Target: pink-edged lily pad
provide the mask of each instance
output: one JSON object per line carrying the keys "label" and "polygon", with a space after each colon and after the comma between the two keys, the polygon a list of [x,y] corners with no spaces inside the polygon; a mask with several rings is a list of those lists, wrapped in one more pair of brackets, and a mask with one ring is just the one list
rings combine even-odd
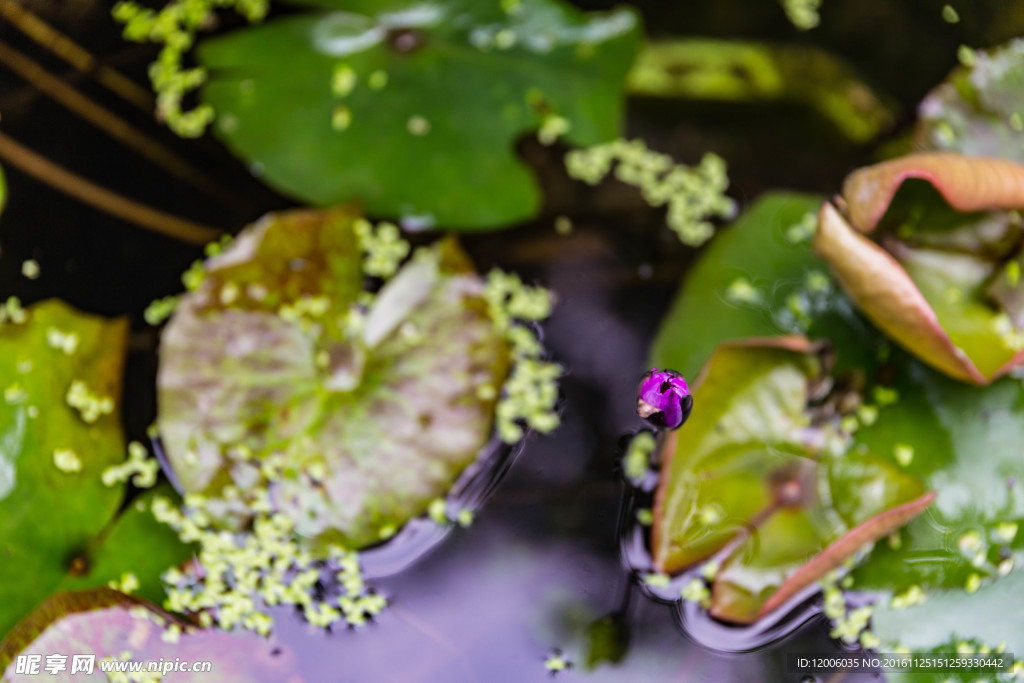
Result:
{"label": "pink-edged lily pad", "polygon": [[712,356],[693,385],[694,411],[688,423],[665,442],[651,537],[652,560],[656,570],[672,574],[711,560],[720,566],[711,582],[710,615],[732,623],[751,623],[784,605],[788,600],[879,539],[888,535],[926,508],[934,498],[919,481],[894,488],[866,518],[848,522],[835,513],[832,499],[821,494],[828,489],[831,459],[842,455],[850,437],[842,431],[840,406],[847,402],[830,379],[822,346],[795,335],[724,344]]}
{"label": "pink-edged lily pad", "polygon": [[[156,666],[156,671],[136,672],[131,680],[158,680],[166,683],[215,680],[227,683],[300,683],[303,679],[299,672],[295,653],[280,643],[247,632],[233,633],[217,630],[203,630],[179,620],[148,603],[107,588],[57,594],[42,604],[13,630],[0,644],[0,673],[4,682],[36,681],[61,682],[114,680],[115,674],[103,673],[101,660],[139,662],[143,667]],[[19,654],[25,669],[29,666],[26,657],[38,656],[36,672],[18,671]],[[72,672],[76,657],[92,662],[91,668]],[[205,669],[200,671],[183,670],[180,664]],[[55,668],[46,670],[51,661]]]}
{"label": "pink-edged lily pad", "polygon": [[[1021,248],[1020,219],[1013,210],[1024,207],[1024,166],[1010,161],[937,152],[912,155],[855,171],[845,181],[842,199],[822,205],[813,246],[860,309],[876,325],[906,349],[953,378],[984,385],[1024,361],[1024,345],[1018,312],[1004,307],[1016,307],[1021,287],[1017,261]],[[928,183],[926,188],[911,181]]]}

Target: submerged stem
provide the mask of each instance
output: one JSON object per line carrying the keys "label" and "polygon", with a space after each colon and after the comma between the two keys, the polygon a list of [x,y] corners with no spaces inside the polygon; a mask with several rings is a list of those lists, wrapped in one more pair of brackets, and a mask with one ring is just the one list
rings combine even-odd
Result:
{"label": "submerged stem", "polygon": [[0,61],[39,90],[90,123],[176,177],[212,196],[235,205],[240,204],[241,200],[215,180],[180,157],[176,153],[150,137],[117,115],[92,100],[14,48],[0,42]]}
{"label": "submerged stem", "polygon": [[147,112],[152,111],[154,104],[154,99],[148,91],[114,69],[99,63],[92,54],[14,0],[0,0],[0,15],[34,41],[71,65],[80,72],[92,74],[96,81],[126,101]]}
{"label": "submerged stem", "polygon": [[189,221],[163,212],[126,198],[68,171],[22,145],[5,134],[0,133],[0,158],[28,174],[85,203],[146,229],[194,244],[204,244],[217,238],[223,231]]}

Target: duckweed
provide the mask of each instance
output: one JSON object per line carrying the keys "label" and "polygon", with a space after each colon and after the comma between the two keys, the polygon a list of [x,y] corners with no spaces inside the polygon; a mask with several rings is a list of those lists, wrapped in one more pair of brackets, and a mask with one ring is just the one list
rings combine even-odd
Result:
{"label": "duckweed", "polygon": [[159,462],[155,459],[149,458],[147,449],[140,443],[136,441],[131,441],[128,448],[128,459],[120,465],[114,465],[105,469],[101,475],[101,479],[104,485],[109,486],[131,479],[132,484],[140,488],[148,488],[155,485],[159,468]]}
{"label": "duckweed", "polygon": [[33,259],[28,259],[22,263],[21,270],[22,275],[28,279],[33,280],[38,279],[41,273],[41,270],[38,262]]}
{"label": "duckweed", "polygon": [[647,475],[650,465],[650,458],[656,448],[656,441],[654,435],[648,431],[641,431],[632,438],[623,457],[623,470],[626,477],[634,483],[638,483]]}
{"label": "duckweed", "polygon": [[818,26],[820,22],[820,18],[819,11],[823,0],[782,0],[782,6],[788,18],[793,25],[801,30],[809,30]]}
{"label": "duckweed", "polygon": [[114,409],[114,402],[110,397],[102,396],[91,391],[82,380],[73,380],[66,394],[65,400],[68,405],[78,411],[83,421],[90,424],[95,422],[102,416],[111,414]]}
{"label": "duckweed", "polygon": [[692,167],[676,164],[669,156],[649,150],[642,140],[629,141],[621,139],[609,143],[572,151],[566,155],[565,162],[569,175],[588,184],[595,185],[609,175],[614,167],[616,179],[640,189],[645,200],[653,207],[668,206],[667,223],[685,245],[698,246],[709,240],[715,230],[711,221],[715,218],[730,218],[735,212],[735,202],[724,195],[728,182],[725,162],[715,154],[707,153],[698,166]]}
{"label": "duckweed", "polygon": [[179,136],[188,138],[201,136],[215,116],[213,108],[205,103],[188,110],[183,108],[184,97],[207,82],[207,71],[200,67],[186,68],[183,63],[185,54],[193,45],[198,31],[211,23],[214,10],[218,8],[231,8],[251,22],[259,22],[268,12],[269,0],[173,0],[157,12],[130,0],[122,0],[113,7],[112,14],[115,20],[124,24],[123,36],[127,40],[137,42],[152,42],[162,45],[157,58],[149,67],[149,76],[157,97],[157,115]]}

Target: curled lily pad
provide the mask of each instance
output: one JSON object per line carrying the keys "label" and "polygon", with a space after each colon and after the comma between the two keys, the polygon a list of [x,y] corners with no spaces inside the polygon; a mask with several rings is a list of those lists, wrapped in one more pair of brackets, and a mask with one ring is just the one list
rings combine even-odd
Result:
{"label": "curled lily pad", "polygon": [[515,138],[540,128],[548,142],[562,132],[571,144],[590,145],[614,139],[620,132],[623,81],[634,56],[639,20],[628,9],[587,15],[557,0],[523,0],[512,3],[452,1],[364,0],[309,3],[332,9],[285,17],[203,42],[197,58],[211,73],[201,97],[219,112],[214,132],[270,184],[293,196],[321,206],[359,199],[370,214],[405,218],[419,226],[436,225],[467,230],[499,227],[534,215],[541,201],[537,183],[514,153]]}
{"label": "curled lily pad", "polygon": [[964,213],[1003,209],[1018,209],[1024,205],[1024,167],[1014,162],[993,158],[978,158],[940,152],[931,152],[910,155],[856,170],[847,177],[843,186],[843,197],[851,225],[863,233],[873,232],[890,207],[900,187],[909,179],[925,180],[935,188],[952,208]]}
{"label": "curled lily pad", "polygon": [[930,92],[918,108],[919,119],[915,131],[915,141],[920,148],[958,152],[970,155],[998,157],[1024,163],[1024,90],[1020,87],[1024,81],[1024,40],[1016,39],[989,50],[971,52],[970,66],[958,66],[944,82]]}
{"label": "curled lily pad", "polygon": [[310,539],[361,548],[385,538],[444,493],[491,439],[496,397],[508,371],[510,349],[489,315],[482,281],[455,242],[448,240],[418,251],[370,302],[361,292],[361,254],[353,234],[358,217],[348,210],[324,212],[298,211],[268,216],[241,234],[235,244],[208,262],[205,278],[182,302],[162,336],[158,380],[159,426],[174,473],[187,491],[218,496],[230,505],[233,495],[270,482],[270,503],[289,517],[297,533]]}
{"label": "curled lily pad", "polygon": [[912,155],[856,171],[846,181],[840,206],[827,203],[822,207],[813,247],[830,265],[841,284],[869,319],[896,341],[933,366],[958,379],[983,384],[1003,374],[1024,359],[1024,321],[1020,314],[1020,257],[1024,243],[1020,217],[1014,209],[1024,206],[1024,166],[1004,160],[963,157],[949,152]]}
{"label": "curled lily pad", "polygon": [[[58,593],[42,604],[0,643],[0,669],[4,680],[45,680],[50,681],[113,680],[118,674],[102,672],[102,667],[123,661],[138,662],[144,668],[141,673],[121,674],[126,681],[142,675],[147,680],[171,679],[181,681],[219,680],[231,682],[300,681],[295,653],[277,642],[249,634],[196,629],[143,602],[109,589]],[[35,672],[18,671],[18,656],[37,657]],[[177,665],[210,667],[204,671],[189,671]],[[151,662],[158,667],[155,671],[147,670]]]}
{"label": "curled lily pad", "polygon": [[816,347],[800,337],[776,337],[723,346],[713,355],[694,388],[694,413],[686,427],[666,443],[654,514],[651,543],[654,565],[661,572],[674,573],[703,562],[711,562],[710,614],[729,622],[750,623],[778,608],[875,541],[890,534],[926,508],[933,498],[920,484],[889,490],[877,509],[856,524],[847,524],[835,511],[836,503],[825,494],[831,459],[845,452],[848,438],[841,417],[849,398],[830,378]]}

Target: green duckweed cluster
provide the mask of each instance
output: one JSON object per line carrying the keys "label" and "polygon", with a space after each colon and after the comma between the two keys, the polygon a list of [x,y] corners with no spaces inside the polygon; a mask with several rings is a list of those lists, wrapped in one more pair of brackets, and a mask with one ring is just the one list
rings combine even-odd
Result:
{"label": "green duckweed cluster", "polygon": [[[822,580],[823,596],[823,612],[833,626],[829,636],[838,639],[847,644],[859,643],[866,649],[875,649],[880,643],[879,638],[868,628],[874,609],[874,605],[867,605],[853,609],[848,608],[842,588],[837,584],[839,578],[837,572],[831,572]],[[845,582],[843,588],[850,588],[849,582]],[[851,563],[847,561],[847,570]]]}
{"label": "green duckweed cluster", "polygon": [[549,654],[544,663],[545,669],[552,674],[556,674],[572,667],[572,662],[567,659],[560,650],[555,650]]}
{"label": "green duckweed cluster", "polygon": [[410,251],[410,244],[402,238],[399,228],[392,223],[382,222],[375,226],[369,221],[364,219],[358,219],[353,226],[361,249],[365,255],[363,263],[363,271],[368,275],[384,278],[388,278],[396,273],[400,264],[408,255]]}
{"label": "green duckweed cluster", "polygon": [[87,423],[91,424],[97,421],[101,416],[111,414],[115,406],[112,398],[91,391],[83,380],[73,380],[66,394],[65,400],[67,404],[79,412],[82,419]]}
{"label": "green duckweed cluster", "polygon": [[23,261],[21,268],[21,272],[24,277],[30,280],[35,280],[39,278],[41,274],[41,269],[38,261],[31,259]]}
{"label": "green duckweed cluster", "polygon": [[162,46],[157,59],[150,65],[149,76],[157,97],[157,115],[178,135],[188,138],[201,136],[214,117],[214,110],[206,103],[187,110],[183,106],[184,97],[204,84],[208,76],[206,70],[200,67],[184,67],[184,55],[193,45],[198,31],[214,23],[214,11],[218,9],[233,9],[251,22],[261,21],[268,11],[269,0],[174,0],[158,11],[147,8],[131,0],[123,0],[114,6],[112,13],[115,20],[124,24],[123,37],[129,41],[158,43]]}
{"label": "green duckweed cluster", "polygon": [[150,458],[147,449],[140,442],[132,441],[128,448],[128,458],[123,463],[106,468],[101,475],[102,483],[106,486],[113,486],[118,483],[131,479],[132,484],[139,488],[149,488],[156,484],[159,468],[159,462],[154,458]]}
{"label": "green duckweed cluster", "polygon": [[680,597],[683,601],[695,603],[704,609],[708,609],[711,604],[711,593],[710,586],[721,567],[720,562],[716,560],[710,560],[700,567],[699,575],[691,578],[683,585],[680,591]]}
{"label": "green duckweed cluster", "polygon": [[66,355],[72,355],[76,352],[79,342],[79,337],[77,333],[73,332],[65,332],[55,327],[51,327],[47,329],[46,337],[47,345],[51,348],[62,351]]}
{"label": "green duckweed cluster", "polygon": [[650,468],[650,458],[656,448],[656,439],[650,431],[641,431],[634,436],[627,447],[622,463],[624,475],[635,485],[645,478]]}
{"label": "green duckweed cluster", "polygon": [[684,584],[680,592],[680,596],[684,601],[697,603],[702,607],[706,609],[710,606],[710,591],[706,583],[698,577],[695,577]]}
{"label": "green duckweed cluster", "polygon": [[23,307],[19,298],[15,296],[9,296],[0,306],[0,326],[7,324],[24,324],[28,319],[28,311]]}
{"label": "green duckweed cluster", "polygon": [[[201,571],[173,568],[162,574],[167,590],[166,608],[172,611],[193,614],[204,627],[216,626],[228,630],[238,627],[264,635],[271,633],[273,622],[267,608],[277,605],[292,605],[300,609],[309,623],[326,628],[338,623],[360,626],[382,611],[387,603],[383,596],[369,591],[363,580],[357,553],[332,544],[321,552],[304,548],[295,540],[293,523],[286,515],[275,512],[266,488],[256,487],[243,493],[229,488],[221,500],[190,493],[180,509],[166,498],[156,497],[151,505],[155,517],[175,530],[183,542],[198,544],[197,558]],[[249,531],[230,531],[216,525],[217,508],[232,504],[255,513]],[[326,590],[322,586],[336,586],[336,590]]]}
{"label": "green duckweed cluster", "polygon": [[559,418],[555,409],[558,397],[557,379],[562,375],[561,365],[543,360],[544,350],[536,334],[528,324],[548,318],[552,305],[552,294],[544,288],[525,285],[517,275],[494,270],[488,274],[484,294],[490,316],[496,328],[504,334],[512,349],[512,365],[496,407],[496,428],[501,441],[513,444],[524,436],[523,424],[544,434],[558,427]]}
{"label": "green duckweed cluster", "polygon": [[155,300],[145,309],[144,318],[147,323],[154,326],[159,325],[170,317],[176,308],[179,300],[178,296],[168,296],[160,299]]}
{"label": "green duckweed cluster", "polygon": [[65,448],[55,449],[53,456],[54,466],[60,471],[69,474],[80,472],[83,466],[81,459],[73,449]]}
{"label": "green duckweed cluster", "polygon": [[801,220],[787,227],[785,233],[785,237],[788,243],[796,245],[809,243],[817,230],[818,222],[816,214],[812,212],[808,212],[803,216]]}
{"label": "green duckweed cluster", "polygon": [[566,155],[565,162],[569,175],[594,186],[614,171],[615,177],[622,182],[640,189],[645,200],[653,207],[667,206],[666,222],[684,244],[698,246],[706,242],[715,233],[711,220],[715,218],[726,219],[733,216],[736,209],[735,202],[724,194],[728,186],[727,168],[724,159],[710,152],[704,156],[699,165],[691,167],[675,163],[670,156],[649,150],[643,141],[619,139],[609,143],[571,151]]}

